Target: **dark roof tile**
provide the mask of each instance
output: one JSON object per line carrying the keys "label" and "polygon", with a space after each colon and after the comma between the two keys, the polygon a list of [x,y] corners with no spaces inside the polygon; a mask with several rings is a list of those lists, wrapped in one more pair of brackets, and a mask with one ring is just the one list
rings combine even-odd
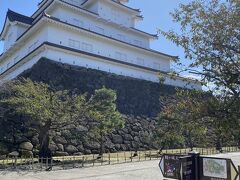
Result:
{"label": "dark roof tile", "polygon": [[17,13],[9,9],[7,13],[7,16],[8,18],[11,22],[16,21],[21,22],[26,24],[30,24],[31,25],[34,19],[30,17]]}

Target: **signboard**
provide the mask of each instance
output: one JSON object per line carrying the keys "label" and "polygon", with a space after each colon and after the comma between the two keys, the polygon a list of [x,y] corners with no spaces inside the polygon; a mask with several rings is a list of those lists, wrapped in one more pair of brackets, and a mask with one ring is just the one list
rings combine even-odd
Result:
{"label": "signboard", "polygon": [[162,157],[159,164],[160,169],[163,175],[163,177],[167,178],[185,180],[196,180],[194,179],[203,180],[237,180],[239,174],[231,159],[227,159],[211,157],[194,156],[194,155],[190,156],[176,155],[170,154],[166,154],[162,156]]}
{"label": "signboard", "polygon": [[179,158],[183,156],[179,155],[174,155],[166,154],[164,155],[163,155],[160,161],[159,166],[162,173],[165,178],[179,179],[180,175],[180,162]]}
{"label": "signboard", "polygon": [[221,178],[227,179],[227,160],[223,159],[217,159],[207,158],[203,158],[203,175],[208,177]]}
{"label": "signboard", "polygon": [[195,162],[193,157],[191,156],[184,156],[186,157],[181,157],[180,160],[180,179],[183,180],[191,180],[195,179]]}
{"label": "signboard", "polygon": [[227,159],[208,157],[201,157],[199,158],[200,180],[237,180],[238,174],[238,172],[231,159]]}

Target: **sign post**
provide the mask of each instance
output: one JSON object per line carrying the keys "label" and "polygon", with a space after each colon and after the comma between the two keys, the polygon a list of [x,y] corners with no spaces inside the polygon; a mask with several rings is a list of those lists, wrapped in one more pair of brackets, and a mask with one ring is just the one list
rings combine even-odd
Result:
{"label": "sign post", "polygon": [[180,155],[168,154],[164,154],[161,159],[159,163],[159,167],[163,175],[163,177],[167,178],[185,180],[238,180],[239,175],[240,171],[240,165],[237,170],[231,159],[218,158],[212,157],[204,157],[199,155],[199,153],[195,152],[191,152],[188,156]]}
{"label": "sign post", "polygon": [[159,165],[159,167],[163,175],[163,177],[168,178],[175,179],[179,179],[180,177],[180,163],[179,159],[181,156],[182,155],[165,154],[164,154],[161,159]]}
{"label": "sign post", "polygon": [[194,157],[192,156],[184,156],[186,157],[181,157],[180,160],[180,180],[195,180],[196,176],[195,164]]}

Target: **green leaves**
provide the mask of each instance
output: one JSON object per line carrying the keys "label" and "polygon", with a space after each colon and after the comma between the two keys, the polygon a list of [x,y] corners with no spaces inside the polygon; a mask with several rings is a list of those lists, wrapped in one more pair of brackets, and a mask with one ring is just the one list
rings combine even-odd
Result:
{"label": "green leaves", "polygon": [[111,90],[104,87],[102,89],[96,90],[94,95],[91,98],[88,103],[89,113],[90,111],[90,117],[94,119],[97,123],[95,129],[97,129],[97,132],[105,135],[113,131],[114,129],[119,128],[123,128],[124,124],[124,122],[122,118],[120,113],[116,110],[116,98],[117,100],[116,92],[112,90]]}
{"label": "green leaves", "polygon": [[51,126],[50,130],[51,129],[58,129],[72,123],[83,114],[85,103],[85,96],[73,96],[67,91],[55,91],[46,84],[42,83],[34,82],[29,79],[20,78],[21,79],[10,82],[6,85],[9,92],[9,95],[1,100],[2,103],[9,106],[14,108],[16,112],[20,115],[28,116],[34,123],[39,125],[39,129],[41,126],[45,126],[46,122],[50,122]]}
{"label": "green leaves", "polygon": [[213,91],[219,92],[220,89],[225,96],[227,92],[230,96],[234,95],[239,97],[240,85],[240,40],[239,36],[240,32],[240,20],[239,1],[203,0],[195,0],[190,3],[185,5],[181,4],[178,9],[172,13],[173,21],[179,24],[181,28],[181,32],[177,32],[173,30],[166,32],[160,30],[159,32],[168,39],[180,46],[184,49],[186,58],[190,60],[188,67],[182,67],[181,72],[186,71],[190,72],[193,68],[195,73],[202,77],[202,80],[206,85],[210,83]]}
{"label": "green leaves", "polygon": [[[179,63],[177,73],[187,72],[192,73],[201,77],[201,81],[207,88],[212,95],[204,100],[200,94],[193,91],[189,92],[185,91],[181,91],[177,94],[180,98],[180,102],[174,102],[165,107],[163,114],[170,119],[181,120],[180,123],[186,124],[189,130],[196,128],[185,121],[184,118],[190,121],[195,118],[193,125],[198,123],[202,129],[195,129],[197,134],[204,132],[205,127],[201,127],[201,117],[212,123],[211,128],[218,137],[218,139],[231,137],[230,132],[234,131],[234,137],[238,139],[240,120],[240,105],[240,29],[240,1],[236,0],[227,1],[217,0],[194,0],[187,4],[181,4],[178,9],[171,13],[173,20],[181,27],[181,31],[170,30],[166,32],[159,30],[162,35],[184,49],[186,59],[188,59],[188,65],[183,66]],[[230,131],[228,127],[232,127],[232,130]],[[235,123],[235,126],[230,126]]]}

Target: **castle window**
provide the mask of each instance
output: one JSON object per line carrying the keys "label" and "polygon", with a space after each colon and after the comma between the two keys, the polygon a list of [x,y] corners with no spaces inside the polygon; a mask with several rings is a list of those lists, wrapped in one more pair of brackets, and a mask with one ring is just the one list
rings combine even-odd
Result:
{"label": "castle window", "polygon": [[134,44],[138,46],[142,46],[142,42],[138,40],[134,40]]}
{"label": "castle window", "polygon": [[74,39],[69,39],[69,46],[75,48],[80,48],[80,41],[72,40]]}
{"label": "castle window", "polygon": [[116,52],[115,54],[115,58],[119,60],[126,61],[127,61],[127,55],[123,53],[119,52]]}
{"label": "castle window", "polygon": [[75,18],[73,18],[72,23],[73,21],[73,25],[80,27],[83,27],[83,21],[81,21]]}
{"label": "castle window", "polygon": [[93,50],[93,46],[94,45],[90,44],[83,42],[82,45],[82,49],[85,51],[92,52]]}
{"label": "castle window", "polygon": [[71,47],[75,47],[75,41],[71,39],[69,39],[69,46]]}

